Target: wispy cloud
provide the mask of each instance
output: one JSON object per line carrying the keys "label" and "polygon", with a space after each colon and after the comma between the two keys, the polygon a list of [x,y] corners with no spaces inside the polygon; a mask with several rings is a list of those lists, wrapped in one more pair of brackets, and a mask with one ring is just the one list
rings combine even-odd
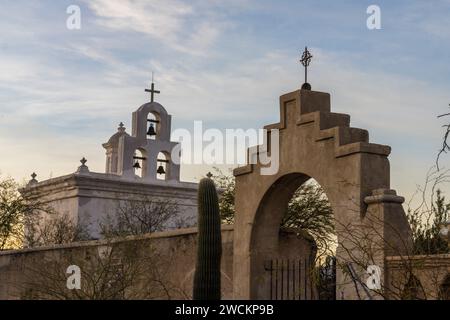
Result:
{"label": "wispy cloud", "polygon": [[175,0],[148,1],[144,0],[90,0],[85,2],[96,15],[98,24],[109,29],[125,32],[136,32],[145,34],[176,50],[196,55],[206,55],[205,50],[209,48],[219,36],[225,24],[218,19],[218,15],[212,11],[199,12],[202,6],[195,8],[190,4]]}
{"label": "wispy cloud", "polygon": [[170,38],[175,36],[182,26],[182,21],[186,15],[192,14],[192,8],[188,5],[179,1],[170,0],[160,1],[150,1],[140,0],[136,1],[126,0],[94,0],[85,2],[100,18],[99,23],[110,28],[121,30],[130,30],[145,33],[161,39]]}
{"label": "wispy cloud", "polygon": [[[52,171],[55,176],[74,171],[81,156],[87,156],[91,170],[103,171],[104,153],[100,144],[115,132],[118,121],[123,121],[130,131],[131,113],[148,99],[143,90],[154,69],[158,87],[163,93],[157,98],[173,116],[173,127],[191,128],[193,120],[204,120],[206,126],[256,128],[278,120],[278,95],[298,88],[302,82],[302,70],[297,60],[300,47],[308,43],[315,56],[309,73],[313,89],[332,93],[333,111],[352,114],[352,125],[369,129],[372,141],[391,145],[394,151],[391,157],[394,187],[405,190],[423,178],[423,172],[432,162],[441,134],[440,124],[434,116],[447,110],[449,80],[444,75],[448,60],[444,53],[448,49],[442,17],[449,14],[445,6],[435,9],[426,8],[432,16],[422,15],[420,5],[389,7],[382,5],[384,29],[379,32],[365,31],[365,9],[360,6],[352,7],[325,1],[288,2],[284,5],[268,1],[204,1],[84,0],[82,10],[83,28],[78,31],[65,30],[66,11],[62,2],[47,1],[33,2],[33,8],[27,10],[29,1],[8,1],[8,8],[0,14],[0,144],[2,151],[0,171],[21,178],[36,170],[45,178]],[[424,44],[441,47],[425,65],[416,62],[426,60]],[[183,168],[183,177],[189,180],[199,175],[199,169]],[[405,164],[413,166],[417,172],[405,172]]]}

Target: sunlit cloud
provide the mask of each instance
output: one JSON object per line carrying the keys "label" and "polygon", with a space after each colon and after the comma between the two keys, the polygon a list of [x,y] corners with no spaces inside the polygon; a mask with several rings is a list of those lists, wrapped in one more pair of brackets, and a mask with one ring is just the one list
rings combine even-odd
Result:
{"label": "sunlit cloud", "polygon": [[[391,166],[393,187],[406,197],[422,180],[426,171],[434,162],[442,131],[437,115],[447,111],[449,80],[445,78],[448,62],[444,53],[450,45],[442,40],[449,31],[441,17],[448,13],[448,2],[439,2],[440,8],[425,7],[431,15],[421,15],[423,8],[417,4],[405,7],[381,5],[385,29],[376,34],[365,29],[365,9],[339,5],[339,14],[313,2],[289,2],[284,6],[263,1],[197,1],[91,0],[82,2],[83,28],[78,31],[65,30],[66,6],[72,3],[41,1],[28,10],[28,1],[10,1],[0,15],[0,140],[1,151],[0,172],[22,179],[35,170],[42,179],[75,171],[82,156],[87,157],[90,170],[102,172],[104,168],[104,151],[101,146],[115,131],[121,120],[131,132],[131,113],[149,99],[144,91],[154,70],[157,88],[163,93],[157,98],[173,116],[173,127],[191,129],[194,120],[203,120],[206,127],[227,128],[257,128],[279,120],[278,98],[281,94],[298,89],[302,82],[302,70],[297,58],[302,47],[308,44],[314,56],[310,71],[310,80],[314,90],[331,92],[333,111],[351,114],[353,126],[369,129],[372,142],[392,145]],[[183,179],[192,180],[203,175],[201,166],[184,166],[182,170]],[[427,46],[441,47],[424,67],[421,63]]]}

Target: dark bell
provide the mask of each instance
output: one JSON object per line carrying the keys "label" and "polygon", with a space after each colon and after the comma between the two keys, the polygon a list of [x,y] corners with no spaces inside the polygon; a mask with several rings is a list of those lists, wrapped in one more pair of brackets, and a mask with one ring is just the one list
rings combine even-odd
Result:
{"label": "dark bell", "polygon": [[157,170],[157,173],[161,175],[166,173],[163,166],[161,165],[160,165]]}
{"label": "dark bell", "polygon": [[134,165],[133,164],[133,168],[137,169],[141,169],[141,167],[139,161],[136,161]]}
{"label": "dark bell", "polygon": [[301,89],[304,90],[311,90],[311,85],[309,83],[305,82],[302,86]]}
{"label": "dark bell", "polygon": [[149,128],[148,129],[147,135],[151,136],[155,136],[156,134],[155,129],[153,125],[154,124],[150,124]]}

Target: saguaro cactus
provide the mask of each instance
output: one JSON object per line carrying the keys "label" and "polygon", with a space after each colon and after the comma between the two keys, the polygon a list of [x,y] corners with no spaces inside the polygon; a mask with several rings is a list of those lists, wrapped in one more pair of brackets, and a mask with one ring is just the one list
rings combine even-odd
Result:
{"label": "saguaro cactus", "polygon": [[204,178],[199,182],[198,197],[198,235],[197,258],[194,278],[193,295],[194,300],[219,300],[221,297],[221,276],[220,272],[222,248],[221,237],[221,223],[219,210],[218,197],[215,185],[211,178],[210,172],[208,178]]}

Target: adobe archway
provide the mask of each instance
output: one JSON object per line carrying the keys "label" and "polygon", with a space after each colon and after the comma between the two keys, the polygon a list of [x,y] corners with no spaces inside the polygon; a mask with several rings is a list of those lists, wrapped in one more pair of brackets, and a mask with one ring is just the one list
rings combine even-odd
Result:
{"label": "adobe archway", "polygon": [[[333,209],[335,219],[339,222],[336,226],[338,241],[337,256],[342,263],[352,242],[347,231],[340,226],[350,226],[364,230],[367,215],[374,216],[384,221],[384,214],[395,215],[393,222],[401,237],[408,236],[407,222],[401,205],[403,198],[396,196],[394,190],[389,190],[390,184],[389,162],[387,158],[390,152],[389,146],[370,143],[367,130],[350,127],[350,119],[349,115],[330,112],[330,96],[326,93],[304,90],[300,90],[280,96],[280,122],[266,126],[268,147],[249,150],[248,159],[254,158],[256,153],[260,155],[271,149],[272,140],[271,129],[279,129],[279,171],[272,175],[262,175],[260,169],[264,167],[260,162],[235,169],[236,183],[236,214],[234,238],[234,266],[233,287],[235,298],[242,299],[267,299],[263,278],[264,260],[269,258],[277,251],[279,226],[286,205],[296,188],[311,177],[318,181],[325,191]],[[356,298],[355,286],[341,270],[337,271],[337,297],[348,299]],[[386,248],[382,246],[376,250],[377,263],[383,267]],[[393,242],[404,243],[404,239],[394,238],[387,235]],[[376,230],[385,235],[391,232],[381,226],[382,230]],[[361,277],[365,270],[356,270]]]}

